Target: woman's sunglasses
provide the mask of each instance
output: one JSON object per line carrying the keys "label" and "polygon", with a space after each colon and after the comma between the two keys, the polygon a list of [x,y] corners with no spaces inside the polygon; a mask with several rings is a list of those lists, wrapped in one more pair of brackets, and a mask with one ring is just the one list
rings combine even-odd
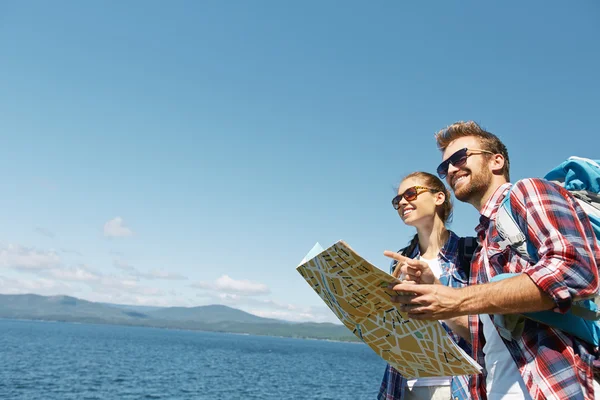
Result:
{"label": "woman's sunglasses", "polygon": [[415,186],[407,189],[401,194],[399,194],[392,199],[392,204],[395,210],[399,209],[402,198],[404,198],[408,201],[413,201],[417,199],[418,195],[427,191],[434,193],[438,193],[438,190],[433,189],[421,186]]}
{"label": "woman's sunglasses", "polygon": [[437,173],[441,179],[445,179],[448,173],[449,166],[451,164],[455,167],[459,168],[465,165],[468,157],[477,153],[485,153],[494,154],[493,152],[485,150],[479,149],[472,149],[464,148],[459,150],[454,153],[440,164],[437,168]]}

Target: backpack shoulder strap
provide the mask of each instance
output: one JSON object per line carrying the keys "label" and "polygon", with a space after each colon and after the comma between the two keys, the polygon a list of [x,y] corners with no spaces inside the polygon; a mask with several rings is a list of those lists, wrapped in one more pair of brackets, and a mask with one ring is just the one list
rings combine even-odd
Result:
{"label": "backpack shoulder strap", "polygon": [[[528,259],[534,262],[538,261],[537,251],[528,240],[526,235],[520,228],[516,222],[510,203],[510,196],[513,191],[509,191],[507,195],[500,205],[496,217],[496,228],[502,240],[499,244],[505,247],[509,246],[523,257]],[[589,320],[596,320],[600,319],[600,310],[592,300],[588,299],[574,302],[571,308],[571,312],[576,316]]]}
{"label": "backpack shoulder strap", "polygon": [[474,237],[467,236],[469,237],[460,237],[458,245],[458,262],[461,268],[465,273],[468,279],[470,276],[470,272],[471,262],[474,254],[478,246],[477,239]]}
{"label": "backpack shoulder strap", "polygon": [[537,258],[535,254],[530,254],[528,247],[527,237],[526,236],[517,223],[512,211],[510,202],[510,198],[512,191],[512,187],[508,192],[506,196],[502,201],[498,209],[496,216],[496,227],[498,234],[502,240],[499,244],[504,248],[509,247],[510,246],[522,256],[526,258],[536,260]]}

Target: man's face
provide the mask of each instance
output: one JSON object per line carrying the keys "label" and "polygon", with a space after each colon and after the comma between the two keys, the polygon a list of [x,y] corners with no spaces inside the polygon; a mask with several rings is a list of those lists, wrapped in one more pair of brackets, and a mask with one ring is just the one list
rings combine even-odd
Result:
{"label": "man's face", "polygon": [[[470,202],[481,199],[487,191],[491,183],[493,175],[489,167],[488,159],[485,154],[474,151],[473,154],[469,155],[464,165],[458,167],[451,164],[448,169],[448,173],[446,180],[458,200],[465,202]],[[482,149],[481,145],[477,137],[468,136],[457,139],[449,144],[443,154],[443,160],[447,159],[457,151],[464,148],[473,149]]]}

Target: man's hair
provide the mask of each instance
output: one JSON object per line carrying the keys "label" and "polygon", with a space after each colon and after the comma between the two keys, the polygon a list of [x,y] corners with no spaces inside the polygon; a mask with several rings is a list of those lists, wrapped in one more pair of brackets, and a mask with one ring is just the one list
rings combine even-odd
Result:
{"label": "man's hair", "polygon": [[489,151],[495,154],[501,154],[505,160],[504,166],[501,172],[508,182],[510,179],[510,165],[508,152],[506,147],[496,135],[482,129],[478,124],[473,121],[459,121],[437,132],[435,136],[437,143],[439,149],[443,152],[451,142],[463,137],[473,136],[478,138],[481,145],[481,149]]}

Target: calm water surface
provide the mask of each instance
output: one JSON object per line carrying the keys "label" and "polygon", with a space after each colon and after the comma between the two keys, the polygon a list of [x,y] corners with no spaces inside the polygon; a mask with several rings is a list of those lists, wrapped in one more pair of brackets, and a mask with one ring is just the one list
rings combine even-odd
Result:
{"label": "calm water surface", "polygon": [[365,345],[310,340],[116,326],[6,320],[0,319],[0,399],[47,399],[51,400],[74,399],[374,399],[386,364]]}

